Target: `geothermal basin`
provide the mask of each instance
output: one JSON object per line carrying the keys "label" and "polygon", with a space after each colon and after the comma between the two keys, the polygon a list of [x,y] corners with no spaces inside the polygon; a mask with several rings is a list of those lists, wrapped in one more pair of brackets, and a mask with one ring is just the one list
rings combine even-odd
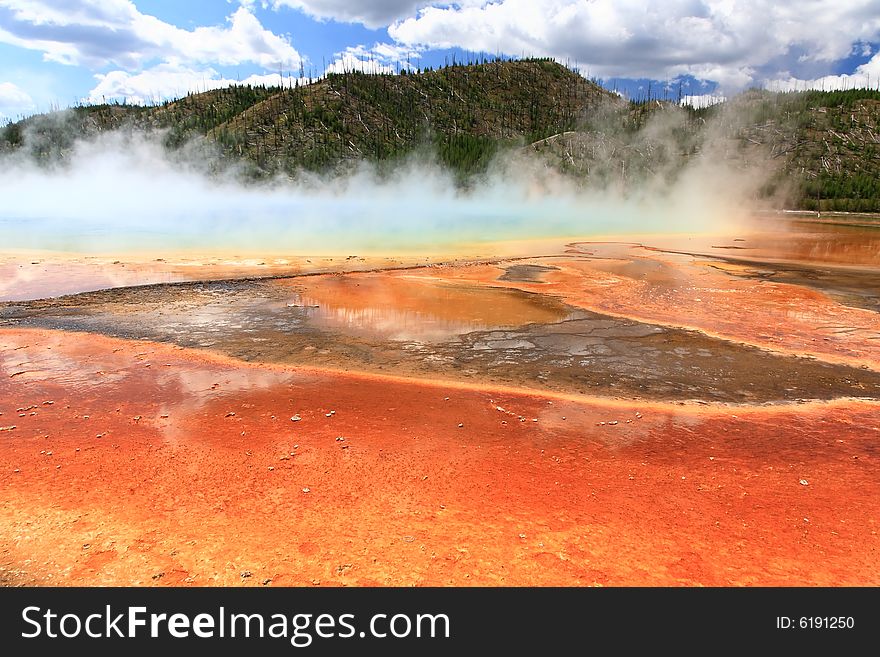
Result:
{"label": "geothermal basin", "polygon": [[1,259],[6,280],[0,305],[0,483],[0,580],[6,585],[288,586],[443,585],[579,586],[878,585],[878,442],[880,438],[880,229],[870,225],[766,219],[730,235],[650,235],[549,242],[526,249],[437,256],[283,256],[261,259],[126,259],[11,253]]}

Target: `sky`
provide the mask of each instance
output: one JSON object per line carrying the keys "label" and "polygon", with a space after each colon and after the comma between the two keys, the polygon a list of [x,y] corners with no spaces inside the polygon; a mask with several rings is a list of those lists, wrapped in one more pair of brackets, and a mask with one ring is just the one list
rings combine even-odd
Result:
{"label": "sky", "polygon": [[777,90],[877,87],[880,82],[880,0],[460,0],[455,3],[405,0],[0,0],[0,122],[77,104],[109,102],[154,103],[199,91],[238,83],[273,84],[350,69],[395,73],[402,68],[426,68],[482,56],[551,57],[632,98],[651,94],[706,103],[755,86]]}

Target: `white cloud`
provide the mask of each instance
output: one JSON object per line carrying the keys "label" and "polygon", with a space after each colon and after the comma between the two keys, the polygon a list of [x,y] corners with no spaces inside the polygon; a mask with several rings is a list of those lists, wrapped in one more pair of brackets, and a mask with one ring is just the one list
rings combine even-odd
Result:
{"label": "white cloud", "polygon": [[30,113],[35,107],[35,103],[29,94],[13,83],[9,82],[2,82],[0,85],[0,121],[8,118],[12,118],[22,114]]}
{"label": "white cloud", "polygon": [[773,91],[834,90],[841,90],[859,88],[867,88],[876,89],[880,88],[880,53],[877,53],[867,62],[856,68],[852,74],[829,75],[811,79],[801,79],[787,73],[780,74],[776,77],[764,80],[763,86]]}
{"label": "white cloud", "polygon": [[74,65],[84,65],[98,70],[112,64],[131,71],[155,61],[175,63],[229,65],[252,63],[268,69],[298,66],[301,59],[300,55],[287,39],[266,30],[247,6],[241,6],[228,17],[225,26],[200,26],[192,30],[182,29],[139,11],[131,0],[67,0],[63,3],[50,0],[0,0],[0,42],[43,52],[45,60]]}
{"label": "white cloud", "polygon": [[411,68],[413,59],[418,59],[421,55],[417,49],[386,43],[377,43],[370,49],[361,45],[348,48],[344,51],[335,54],[335,60],[326,68],[326,73],[341,73],[349,71],[360,71],[373,74],[394,73],[399,68]]}
{"label": "white cloud", "polygon": [[257,74],[251,75],[239,81],[228,81],[232,84],[237,84],[249,86],[267,86],[265,87],[278,86],[286,87],[307,84],[316,81],[307,77],[300,78],[298,75],[271,73],[269,74]]}
{"label": "white cloud", "polygon": [[685,75],[716,81],[723,87],[733,90],[752,84],[766,67],[779,68],[779,62],[823,67],[847,57],[855,44],[876,41],[880,35],[880,0],[817,0],[795,3],[781,3],[771,0],[671,0],[662,3],[649,0],[499,0],[495,2],[474,1],[425,7],[416,15],[389,26],[389,35],[400,44],[430,48],[460,47],[471,50],[512,55],[550,56],[559,60],[579,63],[588,74],[604,78],[617,77],[665,79]]}
{"label": "white cloud", "polygon": [[393,73],[395,68],[387,64],[382,64],[379,60],[371,58],[366,54],[362,52],[359,47],[350,48],[341,53],[337,53],[336,59],[326,67],[326,73],[330,74],[357,71],[374,74]]}
{"label": "white cloud", "polygon": [[724,96],[715,94],[705,94],[701,95],[687,95],[682,97],[680,103],[683,106],[690,106],[696,108],[703,108],[724,102],[728,99]]}
{"label": "white cloud", "polygon": [[90,103],[100,103],[123,99],[128,103],[143,105],[158,103],[165,100],[181,98],[191,92],[201,92],[235,85],[266,86],[286,86],[308,82],[276,73],[252,75],[240,80],[225,78],[212,68],[200,69],[170,64],[161,64],[135,74],[120,70],[104,74],[95,75],[98,83],[85,100]]}
{"label": "white cloud", "polygon": [[370,28],[384,27],[399,19],[415,15],[416,9],[431,4],[430,0],[283,0],[273,0],[272,5],[276,9],[283,6],[299,9],[311,17],[323,20],[330,19],[341,22],[360,23]]}

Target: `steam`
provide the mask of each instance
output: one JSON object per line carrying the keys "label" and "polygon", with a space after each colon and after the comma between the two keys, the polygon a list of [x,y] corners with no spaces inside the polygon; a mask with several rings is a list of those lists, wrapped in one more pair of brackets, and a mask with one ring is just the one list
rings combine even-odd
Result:
{"label": "steam", "polygon": [[[691,155],[682,167],[681,140],[675,138],[684,110],[663,111],[627,140],[603,138],[600,116],[576,140],[563,135],[548,142],[549,148],[526,147],[500,156],[476,183],[463,189],[452,175],[426,157],[416,157],[383,173],[365,164],[342,176],[301,175],[298,179],[246,184],[234,166],[218,170],[217,162],[202,146],[169,153],[155,136],[119,131],[75,142],[57,165],[37,164],[24,148],[0,157],[0,250],[29,249],[112,254],[132,253],[221,252],[303,255],[414,252],[453,252],[463,246],[509,240],[678,232],[709,232],[726,228],[746,215],[762,179],[759,166],[745,170],[722,152],[707,130],[699,155]],[[562,175],[552,160],[569,156],[572,148],[590,149],[588,170]]]}

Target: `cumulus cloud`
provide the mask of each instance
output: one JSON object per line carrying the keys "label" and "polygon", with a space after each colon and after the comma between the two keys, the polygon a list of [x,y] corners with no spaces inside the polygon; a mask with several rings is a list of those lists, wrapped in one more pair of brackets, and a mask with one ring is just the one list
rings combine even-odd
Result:
{"label": "cumulus cloud", "polygon": [[371,49],[361,45],[348,48],[344,51],[336,53],[334,61],[327,68],[325,73],[340,73],[354,71],[360,71],[373,74],[394,73],[397,68],[411,68],[412,60],[420,58],[420,53],[417,49],[385,43],[377,43]]}
{"label": "cumulus cloud", "polygon": [[400,44],[430,48],[462,47],[469,50],[552,57],[581,64],[597,77],[649,78],[660,79],[685,75],[716,81],[725,89],[736,90],[756,81],[766,67],[788,59],[795,65],[827,66],[848,56],[854,44],[875,41],[880,35],[880,2],[876,0],[853,0],[843,3],[832,0],[817,0],[793,4],[762,0],[672,0],[660,3],[649,0],[501,0],[493,2],[469,1],[425,7],[417,14],[389,26],[389,35]]}
{"label": "cumulus cloud", "polygon": [[680,104],[683,106],[690,106],[696,108],[703,108],[718,104],[726,101],[727,97],[716,94],[703,94],[699,95],[686,95],[681,98]]}
{"label": "cumulus cloud", "polygon": [[371,28],[377,28],[386,26],[400,19],[414,15],[418,8],[431,4],[430,0],[273,0],[272,5],[276,9],[283,6],[301,10],[311,17],[323,20],[328,19],[342,22],[359,23]]}
{"label": "cumulus cloud", "polygon": [[116,100],[124,100],[129,103],[144,105],[182,97],[191,92],[201,92],[236,85],[265,86],[286,86],[303,82],[296,78],[291,78],[278,73],[262,74],[255,74],[242,79],[225,78],[212,68],[195,68],[171,64],[161,64],[135,74],[120,70],[94,76],[99,81],[85,100],[90,103],[100,103]]}
{"label": "cumulus cloud", "polygon": [[188,31],[141,12],[131,0],[67,0],[62,3],[45,0],[0,0],[0,42],[43,52],[46,60],[71,65],[84,65],[94,69],[114,65],[127,70],[136,69],[154,61],[233,65],[253,63],[268,69],[276,69],[280,66],[297,66],[302,58],[288,40],[265,29],[248,6],[241,6],[229,16],[224,26],[202,26]]}
{"label": "cumulus cloud", "polygon": [[9,82],[2,82],[0,85],[0,120],[4,120],[11,117],[28,112],[34,108],[34,102],[30,95],[13,83]]}
{"label": "cumulus cloud", "polygon": [[860,88],[869,88],[876,89],[880,88],[880,53],[876,53],[868,62],[857,67],[852,74],[828,75],[810,79],[802,79],[794,76],[789,73],[781,74],[763,81],[763,86],[774,91],[801,91],[810,89],[827,91]]}

